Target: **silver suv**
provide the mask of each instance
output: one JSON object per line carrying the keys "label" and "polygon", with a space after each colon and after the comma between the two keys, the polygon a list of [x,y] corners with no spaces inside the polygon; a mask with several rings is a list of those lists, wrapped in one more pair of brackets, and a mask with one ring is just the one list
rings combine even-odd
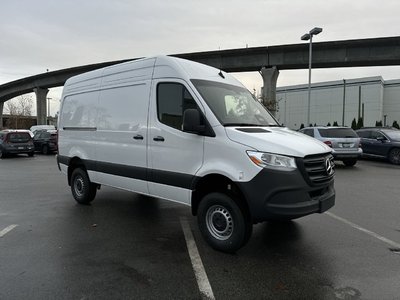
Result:
{"label": "silver suv", "polygon": [[356,164],[357,160],[362,154],[360,139],[354,130],[350,128],[346,127],[332,127],[319,126],[315,127],[309,127],[301,129],[300,132],[315,138],[323,142],[332,148],[332,153],[335,160],[341,160],[347,166],[353,166]]}

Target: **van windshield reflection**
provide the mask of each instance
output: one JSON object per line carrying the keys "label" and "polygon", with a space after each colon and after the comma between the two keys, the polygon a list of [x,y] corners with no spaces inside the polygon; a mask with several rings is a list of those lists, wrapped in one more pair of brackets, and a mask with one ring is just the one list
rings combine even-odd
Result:
{"label": "van windshield reflection", "polygon": [[225,126],[280,126],[273,117],[260,102],[256,100],[250,92],[244,88],[237,86],[216,82],[204,80],[191,80],[194,85],[222,125]]}

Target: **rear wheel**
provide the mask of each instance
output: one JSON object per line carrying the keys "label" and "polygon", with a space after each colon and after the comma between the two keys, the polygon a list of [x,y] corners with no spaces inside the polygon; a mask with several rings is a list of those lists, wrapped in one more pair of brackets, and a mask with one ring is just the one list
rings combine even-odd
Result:
{"label": "rear wheel", "polygon": [[0,158],[4,158],[5,156],[5,152],[3,152],[0,148]]}
{"label": "rear wheel", "polygon": [[343,160],[343,163],[347,166],[354,166],[356,164],[357,160],[358,159],[345,159],[347,160]]}
{"label": "rear wheel", "polygon": [[29,152],[28,155],[29,157],[33,157],[34,156],[34,152],[32,151],[33,152]]}
{"label": "rear wheel", "polygon": [[389,160],[392,164],[396,164],[396,165],[400,164],[400,148],[396,148],[392,149],[389,153]]}
{"label": "rear wheel", "polygon": [[90,182],[87,172],[81,168],[77,168],[72,172],[71,179],[71,190],[74,198],[78,203],[83,204],[89,204],[95,198],[97,190],[97,185]]}
{"label": "rear wheel", "polygon": [[234,200],[231,196],[221,193],[214,192],[207,195],[203,198],[199,204],[198,211],[198,224],[201,232],[204,238],[210,245],[212,247],[217,250],[231,253],[236,251],[246,244],[252,232],[252,224],[250,219],[245,212]]}
{"label": "rear wheel", "polygon": [[42,153],[46,155],[49,154],[49,149],[47,145],[43,145],[42,148]]}

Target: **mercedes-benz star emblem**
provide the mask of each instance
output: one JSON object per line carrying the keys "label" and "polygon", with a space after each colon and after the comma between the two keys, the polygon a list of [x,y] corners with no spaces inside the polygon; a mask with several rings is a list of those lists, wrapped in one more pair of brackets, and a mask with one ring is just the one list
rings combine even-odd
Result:
{"label": "mercedes-benz star emblem", "polygon": [[326,158],[325,163],[326,173],[327,171],[328,176],[332,175],[334,171],[332,162],[331,162],[330,158]]}

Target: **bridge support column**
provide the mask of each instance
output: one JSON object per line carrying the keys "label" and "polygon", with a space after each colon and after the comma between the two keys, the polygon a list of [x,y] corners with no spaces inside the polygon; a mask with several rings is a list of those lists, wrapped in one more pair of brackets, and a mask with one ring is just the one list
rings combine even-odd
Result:
{"label": "bridge support column", "polygon": [[47,89],[39,88],[35,88],[34,91],[36,95],[37,111],[37,125],[46,125],[47,121],[47,108],[46,104],[47,99],[46,98],[49,90]]}
{"label": "bridge support column", "polygon": [[260,72],[263,79],[262,100],[263,104],[275,117],[276,113],[276,85],[279,74],[277,67],[273,66],[275,67],[269,68],[262,67],[261,72]]}
{"label": "bridge support column", "polygon": [[0,130],[3,129],[3,112],[4,102],[0,102]]}

